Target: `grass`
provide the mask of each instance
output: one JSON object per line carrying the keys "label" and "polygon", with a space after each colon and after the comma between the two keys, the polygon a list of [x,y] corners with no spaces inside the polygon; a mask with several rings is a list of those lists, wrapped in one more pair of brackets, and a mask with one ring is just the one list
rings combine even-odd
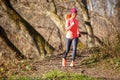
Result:
{"label": "grass", "polygon": [[113,70],[115,71],[120,71],[120,58],[116,58],[110,59],[112,58],[108,59],[107,59],[105,63],[107,68],[115,69]]}
{"label": "grass", "polygon": [[[90,77],[88,76],[82,75],[80,74],[68,73],[57,70],[54,70],[50,71],[47,73],[43,75],[41,76],[43,77],[32,77],[24,76],[16,78],[12,77],[11,76],[10,80],[102,80],[104,79]],[[3,78],[3,80],[4,80],[4,79]]]}
{"label": "grass", "polygon": [[116,44],[113,45],[108,42],[105,43],[109,43],[108,44],[101,46],[103,47],[92,48],[90,54],[91,52],[92,56],[84,59],[82,61],[81,59],[80,65],[86,65],[88,67],[92,67],[92,66],[97,64],[98,63],[99,65],[100,62],[104,62],[104,64],[106,64],[115,68],[116,69],[120,69],[119,65],[120,67],[120,58],[119,60],[120,56],[120,53],[119,55],[120,51],[120,40],[116,40]]}
{"label": "grass", "polygon": [[23,76],[15,79],[16,78],[12,77],[8,80],[43,80],[39,77],[33,77]]}
{"label": "grass", "polygon": [[79,74],[69,73],[64,72],[56,70],[55,71],[51,71],[44,75],[46,77],[43,77],[43,79],[48,80],[101,80],[103,79],[99,79],[87,76]]}
{"label": "grass", "polygon": [[119,43],[117,44],[113,46],[114,45],[110,46],[112,45],[108,46],[103,46],[102,48],[94,49],[92,51],[92,56],[81,60],[80,63],[80,65],[83,65],[89,68],[91,68],[96,66],[103,65],[101,66],[108,70],[113,70],[115,72],[119,72],[120,70],[120,53],[119,55],[120,51],[120,43]]}
{"label": "grass", "polygon": [[[0,80],[103,80],[103,79],[91,77],[92,76],[88,76],[80,74],[76,74],[68,72],[64,72],[59,70],[53,70],[48,72],[48,73],[41,75],[37,74],[36,76],[29,76],[25,75],[21,76],[18,75],[18,72],[25,72],[34,70],[34,68],[32,64],[31,64],[27,61],[19,62],[15,64],[10,63],[5,61],[5,63],[0,65],[0,71],[2,78],[0,78]],[[84,65],[90,68],[98,66],[100,66],[103,68],[101,69],[117,71],[119,72],[120,70],[120,43],[118,42],[119,43],[115,45],[111,45],[103,46],[100,48],[94,48],[89,51],[92,55],[93,56],[82,58],[84,59],[80,60],[80,66],[84,66]],[[7,70],[12,69],[12,67],[19,70],[16,71],[14,72],[10,72]],[[10,73],[7,73],[8,72]]]}

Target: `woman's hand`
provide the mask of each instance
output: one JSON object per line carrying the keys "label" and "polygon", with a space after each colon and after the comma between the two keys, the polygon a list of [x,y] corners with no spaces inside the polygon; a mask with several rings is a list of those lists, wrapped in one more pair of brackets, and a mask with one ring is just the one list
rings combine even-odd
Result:
{"label": "woman's hand", "polygon": [[75,23],[73,21],[70,26],[66,27],[66,31],[70,30]]}
{"label": "woman's hand", "polygon": [[81,34],[79,30],[78,33],[78,37],[81,37]]}
{"label": "woman's hand", "polygon": [[66,31],[69,31],[69,27],[66,27]]}

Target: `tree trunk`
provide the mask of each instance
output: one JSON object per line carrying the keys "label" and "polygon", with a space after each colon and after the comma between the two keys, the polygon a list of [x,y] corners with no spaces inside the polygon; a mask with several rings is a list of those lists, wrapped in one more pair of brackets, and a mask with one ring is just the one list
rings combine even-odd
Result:
{"label": "tree trunk", "polygon": [[[89,15],[88,11],[86,7],[87,4],[85,4],[81,1],[82,2],[78,2],[78,0],[76,0],[76,3],[80,10],[82,15],[83,15],[84,23],[85,21],[85,26],[88,36],[87,46],[90,47],[95,47],[95,43],[93,31],[91,24]],[[83,1],[86,3],[86,0]]]}
{"label": "tree trunk", "polygon": [[65,31],[65,24],[64,23],[56,13],[54,12],[49,11],[48,13],[50,18],[56,25],[63,34]]}
{"label": "tree trunk", "polygon": [[2,38],[4,42],[5,40],[5,44],[6,43],[8,47],[16,53],[15,56],[16,54],[17,59],[25,59],[26,57],[17,49],[13,43],[9,40],[5,31],[0,24],[0,34],[1,40]]}
{"label": "tree trunk", "polygon": [[60,17],[60,16],[57,15],[57,9],[55,3],[55,1],[54,0],[50,0],[50,7],[51,9],[50,10],[46,10],[46,13],[45,14],[49,16],[51,20],[55,23],[57,27],[60,31],[60,36],[59,36],[61,40],[61,50],[63,50],[64,45],[63,47],[64,42],[64,38],[63,40],[65,33],[65,25],[63,21]]}
{"label": "tree trunk", "polygon": [[16,23],[24,25],[24,26],[27,30],[32,38],[33,38],[34,42],[35,43],[37,48],[39,52],[41,57],[44,57],[47,53],[51,54],[52,53],[54,49],[42,36],[42,35],[39,34],[30,24],[17,13],[16,10],[15,11],[10,2],[10,0],[2,0],[0,1],[2,5],[2,6],[6,12],[7,12],[11,19]]}

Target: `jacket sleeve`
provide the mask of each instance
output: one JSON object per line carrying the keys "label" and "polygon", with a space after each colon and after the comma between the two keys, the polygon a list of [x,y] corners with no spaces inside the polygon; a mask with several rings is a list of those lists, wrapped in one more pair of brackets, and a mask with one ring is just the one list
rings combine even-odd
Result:
{"label": "jacket sleeve", "polygon": [[68,20],[68,25],[66,27],[66,31],[70,30],[73,26],[75,24],[73,20],[70,24],[70,20]]}

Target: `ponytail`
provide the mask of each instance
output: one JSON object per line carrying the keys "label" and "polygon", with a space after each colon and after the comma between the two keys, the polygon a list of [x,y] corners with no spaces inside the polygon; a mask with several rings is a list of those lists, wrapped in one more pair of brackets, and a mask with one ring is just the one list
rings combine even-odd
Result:
{"label": "ponytail", "polygon": [[71,14],[69,13],[65,15],[65,20],[67,20],[71,18]]}

